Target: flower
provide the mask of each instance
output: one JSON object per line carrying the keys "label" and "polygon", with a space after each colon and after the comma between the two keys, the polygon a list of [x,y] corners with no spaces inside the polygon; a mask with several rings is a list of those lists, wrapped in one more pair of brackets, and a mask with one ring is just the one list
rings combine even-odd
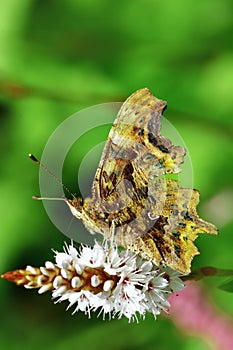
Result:
{"label": "flower", "polygon": [[55,263],[47,261],[43,267],[37,267],[27,266],[25,270],[17,270],[6,273],[2,277],[14,282],[27,288],[37,288],[40,294],[50,290],[53,298],[57,302],[68,301],[68,309],[73,307],[73,313],[81,311],[90,317],[92,311],[99,310],[99,314],[103,315],[104,320],[108,314],[109,318],[116,318],[120,319],[123,315],[130,321],[138,321],[139,318],[144,318],[147,312],[152,313],[155,319],[160,314],[162,310],[167,312],[170,305],[167,299],[173,291],[184,289],[184,284],[179,273],[167,267],[157,267],[150,262],[141,258],[128,250],[122,250],[119,252],[117,245],[110,245],[106,243],[102,245],[96,241],[93,247],[90,247],[81,245],[79,250],[74,247],[72,243],[64,246],[64,252],[60,252],[54,251],[55,255]]}

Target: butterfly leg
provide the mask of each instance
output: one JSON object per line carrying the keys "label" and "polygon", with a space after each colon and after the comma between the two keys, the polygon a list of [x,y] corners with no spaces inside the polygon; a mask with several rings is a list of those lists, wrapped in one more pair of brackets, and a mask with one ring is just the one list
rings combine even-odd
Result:
{"label": "butterfly leg", "polygon": [[104,236],[103,241],[103,247],[108,241],[110,244],[110,248],[114,245],[115,237],[115,230],[116,226],[114,220],[112,220],[110,225],[109,228],[109,232],[108,236],[106,235]]}
{"label": "butterfly leg", "polygon": [[115,230],[116,227],[115,224],[114,220],[111,221],[110,232],[110,246],[113,246],[114,244]]}

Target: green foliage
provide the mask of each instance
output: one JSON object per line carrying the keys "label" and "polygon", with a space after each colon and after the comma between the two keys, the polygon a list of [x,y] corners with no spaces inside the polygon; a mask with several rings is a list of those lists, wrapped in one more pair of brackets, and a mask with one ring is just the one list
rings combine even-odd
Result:
{"label": "green foliage", "polygon": [[[65,238],[48,219],[41,203],[31,201],[31,196],[39,194],[38,170],[26,157],[30,151],[39,158],[48,139],[57,126],[69,116],[81,109],[95,104],[112,101],[122,101],[138,88],[147,87],[157,96],[168,101],[168,109],[164,115],[179,131],[190,153],[194,170],[194,187],[199,189],[201,194],[200,216],[217,224],[220,229],[219,237],[200,237],[196,242],[202,254],[194,259],[194,267],[210,265],[222,268],[232,268],[232,201],[227,194],[232,193],[233,120],[232,116],[233,58],[232,41],[233,29],[231,0],[179,1],[128,0],[116,2],[110,0],[66,1],[13,0],[0,2],[0,124],[1,172],[0,176],[1,210],[1,272],[31,264],[38,265],[51,258],[50,248],[60,249]],[[102,348],[123,349],[207,349],[204,341],[182,335],[168,319],[160,318],[156,323],[150,316],[139,324],[129,325],[125,320],[108,322],[93,318],[89,320],[81,315],[71,317],[63,305],[53,305],[48,295],[41,297],[0,280],[1,310],[1,321],[0,340],[1,346],[10,350],[33,349],[57,349],[81,347],[92,349]],[[75,173],[83,156],[92,143],[103,141],[108,130],[104,128],[84,137],[68,156],[65,166],[65,181],[73,191],[77,191]],[[233,316],[233,304],[227,293],[218,290],[210,278],[206,284],[216,304]],[[233,286],[228,284],[225,289]]]}
{"label": "green foliage", "polygon": [[227,292],[233,293],[233,280],[230,281],[220,285],[221,286],[217,287]]}

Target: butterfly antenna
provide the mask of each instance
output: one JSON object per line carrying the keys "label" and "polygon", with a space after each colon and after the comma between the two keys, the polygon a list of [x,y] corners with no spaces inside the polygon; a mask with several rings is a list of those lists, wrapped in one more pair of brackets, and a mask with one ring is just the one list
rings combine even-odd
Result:
{"label": "butterfly antenna", "polygon": [[67,202],[67,199],[66,198],[62,198],[61,196],[61,198],[53,197],[46,197],[32,196],[32,199],[37,200],[45,200],[58,201],[58,200]]}
{"label": "butterfly antenna", "polygon": [[[40,167],[45,171],[53,178],[54,178],[56,182],[60,184],[73,198],[76,198],[74,194],[70,191],[68,187],[62,183],[60,179],[55,176],[48,168],[37,159],[34,155],[30,154],[29,153],[29,158]],[[63,198],[43,198],[35,196],[33,196],[33,199],[40,200],[44,199],[49,200],[66,200]]]}

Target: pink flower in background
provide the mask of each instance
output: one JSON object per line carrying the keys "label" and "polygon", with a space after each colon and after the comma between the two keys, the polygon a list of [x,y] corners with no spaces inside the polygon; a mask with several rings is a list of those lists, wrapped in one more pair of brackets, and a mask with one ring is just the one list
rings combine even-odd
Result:
{"label": "pink flower in background", "polygon": [[233,321],[214,307],[208,299],[203,288],[201,288],[199,283],[193,281],[189,281],[185,283],[187,287],[178,293],[174,293],[170,296],[169,301],[171,305],[170,312],[172,319],[177,326],[188,333],[194,334],[205,339],[211,345],[211,349],[218,350],[233,350]]}

